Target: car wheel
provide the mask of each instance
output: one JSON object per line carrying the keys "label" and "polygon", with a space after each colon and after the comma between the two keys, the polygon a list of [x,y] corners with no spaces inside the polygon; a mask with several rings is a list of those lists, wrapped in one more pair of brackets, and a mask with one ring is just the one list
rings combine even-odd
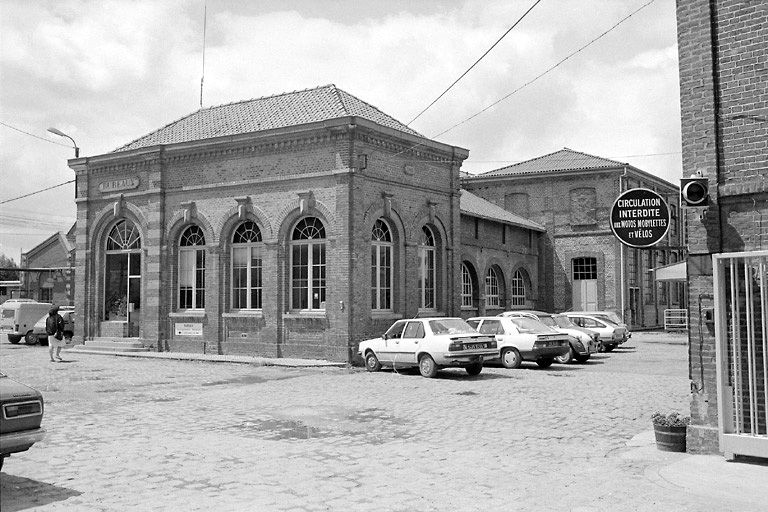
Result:
{"label": "car wheel", "polygon": [[575,358],[577,362],[582,363],[583,363],[590,359],[590,354],[587,354],[583,355],[576,355]]}
{"label": "car wheel", "polygon": [[437,373],[437,366],[432,357],[428,354],[423,354],[419,359],[419,370],[422,376],[429,378],[435,377]]}
{"label": "car wheel", "polygon": [[381,369],[381,365],[377,357],[374,352],[370,351],[366,355],[365,362],[366,370],[370,372],[376,372]]}
{"label": "car wheel", "polygon": [[561,364],[567,364],[571,362],[574,358],[574,352],[573,350],[570,346],[569,349],[567,353],[563,355],[555,357],[555,361]]}
{"label": "car wheel", "polygon": [[501,355],[501,361],[502,365],[506,368],[511,369],[519,368],[521,364],[522,360],[518,350],[514,348],[510,347],[502,350]]}
{"label": "car wheel", "polygon": [[25,338],[25,343],[28,345],[36,345],[39,343],[39,339],[37,335],[32,332],[34,331],[31,331],[27,332],[24,338]]}
{"label": "car wheel", "polygon": [[610,352],[614,350],[615,346],[616,345],[610,344],[605,344],[604,347],[604,351],[606,352]]}
{"label": "car wheel", "polygon": [[538,366],[542,368],[546,368],[550,367],[553,363],[555,359],[549,358],[541,358],[543,359],[538,359],[536,362]]}
{"label": "car wheel", "polygon": [[465,367],[466,372],[471,376],[475,376],[481,373],[483,367],[483,363],[475,363]]}
{"label": "car wheel", "polygon": [[13,344],[18,344],[20,341],[22,337],[19,335],[14,335],[8,334],[8,340]]}

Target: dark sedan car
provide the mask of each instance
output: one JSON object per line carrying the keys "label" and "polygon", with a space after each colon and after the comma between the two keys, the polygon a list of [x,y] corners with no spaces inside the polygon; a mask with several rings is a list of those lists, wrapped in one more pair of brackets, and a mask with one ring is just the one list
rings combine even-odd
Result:
{"label": "dark sedan car", "polygon": [[45,431],[41,426],[44,409],[43,397],[39,391],[11,379],[4,374],[0,372],[0,406],[2,410],[0,414],[0,470],[2,467],[4,459],[12,454],[28,450],[34,443],[44,439]]}

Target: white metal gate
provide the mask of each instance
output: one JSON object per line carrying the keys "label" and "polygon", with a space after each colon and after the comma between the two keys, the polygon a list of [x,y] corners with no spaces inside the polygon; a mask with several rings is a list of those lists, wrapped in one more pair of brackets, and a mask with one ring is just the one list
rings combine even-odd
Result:
{"label": "white metal gate", "polygon": [[768,458],[768,251],[717,254],[713,256],[716,341],[716,354],[718,403],[719,411],[720,448],[728,459],[738,454]]}

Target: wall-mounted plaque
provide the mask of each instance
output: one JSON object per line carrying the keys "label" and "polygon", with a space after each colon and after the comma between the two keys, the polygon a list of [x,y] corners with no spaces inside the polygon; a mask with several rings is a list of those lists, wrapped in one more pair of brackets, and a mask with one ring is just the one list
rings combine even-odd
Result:
{"label": "wall-mounted plaque", "polygon": [[117,179],[101,182],[98,187],[101,193],[109,193],[122,190],[134,189],[139,186],[139,178],[134,176],[135,177],[130,177]]}
{"label": "wall-mounted plaque", "polygon": [[203,336],[203,327],[202,323],[175,323],[175,335],[180,336]]}

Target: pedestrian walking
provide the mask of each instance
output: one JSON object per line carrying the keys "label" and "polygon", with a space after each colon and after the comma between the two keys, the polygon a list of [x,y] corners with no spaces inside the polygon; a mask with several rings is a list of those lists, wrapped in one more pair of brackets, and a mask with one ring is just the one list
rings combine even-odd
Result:
{"label": "pedestrian walking", "polygon": [[[61,315],[58,314],[59,307],[55,305],[49,309],[49,315],[46,320],[46,332],[48,336],[49,352],[51,362],[62,361],[64,360],[60,357],[61,348],[65,346],[65,342],[63,339],[64,321]],[[55,350],[55,359],[54,359],[54,348]]]}

